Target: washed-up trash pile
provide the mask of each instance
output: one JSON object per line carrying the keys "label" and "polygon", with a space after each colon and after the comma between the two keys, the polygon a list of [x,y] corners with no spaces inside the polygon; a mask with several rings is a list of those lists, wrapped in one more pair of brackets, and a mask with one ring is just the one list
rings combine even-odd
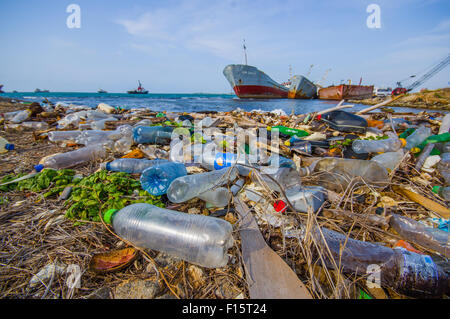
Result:
{"label": "washed-up trash pile", "polygon": [[[156,268],[152,255],[166,254],[185,262],[195,280],[189,285],[199,291],[208,286],[203,272],[227,273],[230,278],[239,277],[235,295],[215,293],[215,297],[244,298],[443,298],[450,293],[449,270],[450,244],[449,240],[450,162],[450,114],[407,114],[379,112],[352,113],[342,109],[352,107],[344,104],[323,112],[288,116],[283,113],[245,112],[239,109],[231,112],[186,114],[135,109],[125,110],[100,103],[96,109],[59,103],[55,105],[48,102],[32,104],[25,110],[2,113],[4,131],[33,132],[34,140],[63,147],[68,151],[46,155],[27,172],[4,174],[0,180],[1,204],[11,203],[9,197],[18,192],[31,192],[39,195],[38,203],[48,201],[61,208],[74,229],[96,223],[128,245],[128,249],[136,248]],[[91,255],[90,267],[98,273],[125,272],[137,257],[135,249]],[[179,285],[186,285],[186,278],[173,273],[169,275],[161,268],[155,270],[172,295],[180,298]],[[0,138],[0,154],[11,154],[21,151],[6,139]],[[92,167],[88,175],[81,175],[80,167]],[[64,269],[52,262],[44,269]],[[208,291],[194,295],[200,298],[210,297]],[[39,286],[40,278],[33,277],[32,287]],[[262,246],[271,252],[262,254]]]}

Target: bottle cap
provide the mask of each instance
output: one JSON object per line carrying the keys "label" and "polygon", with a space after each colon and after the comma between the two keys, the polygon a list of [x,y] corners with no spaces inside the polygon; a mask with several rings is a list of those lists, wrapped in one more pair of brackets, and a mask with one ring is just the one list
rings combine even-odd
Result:
{"label": "bottle cap", "polygon": [[110,210],[106,211],[103,217],[103,219],[107,225],[108,224],[111,225],[112,223],[112,218],[114,214],[119,210],[117,209],[108,209]]}
{"label": "bottle cap", "polygon": [[432,191],[437,194],[438,194],[440,190],[442,187],[440,186],[434,186],[433,188],[432,186]]}
{"label": "bottle cap", "polygon": [[287,146],[290,146],[291,145],[290,140],[288,140],[283,143]]}
{"label": "bottle cap", "polygon": [[14,150],[14,144],[6,144],[5,147],[6,150],[11,151],[9,150]]}
{"label": "bottle cap", "polygon": [[276,201],[273,205],[273,206],[275,210],[275,211],[283,213],[286,208],[286,203],[284,201],[280,200]]}
{"label": "bottle cap", "polygon": [[111,162],[106,162],[108,163],[102,163],[101,168],[103,168],[103,166],[106,170],[110,171],[111,170],[110,163]]}
{"label": "bottle cap", "polygon": [[44,166],[41,164],[37,164],[39,165],[35,165],[34,168],[36,172],[41,172],[43,170]]}
{"label": "bottle cap", "polygon": [[402,146],[401,145],[402,148],[406,146],[407,142],[406,139],[402,138],[399,138],[400,142],[401,140]]}
{"label": "bottle cap", "polygon": [[421,152],[421,149],[418,147],[413,147],[410,151],[415,154]]}
{"label": "bottle cap", "polygon": [[271,131],[272,127],[271,126],[267,126],[267,131]]}
{"label": "bottle cap", "polygon": [[316,118],[318,119],[316,120],[321,120],[322,116],[320,113],[319,116],[318,114]]}

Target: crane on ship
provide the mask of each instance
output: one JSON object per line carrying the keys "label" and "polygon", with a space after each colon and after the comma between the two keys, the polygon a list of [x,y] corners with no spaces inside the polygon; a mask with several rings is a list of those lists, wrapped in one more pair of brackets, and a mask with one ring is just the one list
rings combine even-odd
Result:
{"label": "crane on ship", "polygon": [[397,88],[396,88],[392,91],[391,95],[395,96],[409,92],[418,87],[435,75],[446,67],[450,62],[450,55],[449,53],[446,57],[437,64],[433,66],[430,70],[417,80],[407,87],[405,89],[402,85],[402,82],[407,80],[408,79],[415,78],[416,76],[417,75],[412,75],[405,79],[397,82]]}
{"label": "crane on ship", "polygon": [[306,77],[310,77],[309,76],[314,65],[312,64],[311,64],[309,69],[306,75]]}
{"label": "crane on ship", "polygon": [[328,75],[328,74],[331,70],[332,69],[327,69],[324,74],[320,81],[317,82],[316,85],[321,86],[322,86],[321,83],[323,83],[326,79]]}

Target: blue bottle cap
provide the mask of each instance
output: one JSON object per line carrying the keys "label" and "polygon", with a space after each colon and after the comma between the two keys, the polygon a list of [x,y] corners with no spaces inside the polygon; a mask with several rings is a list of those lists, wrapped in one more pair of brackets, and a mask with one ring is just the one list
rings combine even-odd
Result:
{"label": "blue bottle cap", "polygon": [[111,168],[110,165],[111,167],[110,162],[107,162],[105,165],[105,169],[109,171],[111,170]]}
{"label": "blue bottle cap", "polygon": [[39,165],[35,165],[34,168],[36,171],[37,172],[41,172],[44,167],[42,164],[37,164]]}
{"label": "blue bottle cap", "polygon": [[11,151],[9,150],[14,150],[14,144],[6,144],[5,147],[6,150]]}

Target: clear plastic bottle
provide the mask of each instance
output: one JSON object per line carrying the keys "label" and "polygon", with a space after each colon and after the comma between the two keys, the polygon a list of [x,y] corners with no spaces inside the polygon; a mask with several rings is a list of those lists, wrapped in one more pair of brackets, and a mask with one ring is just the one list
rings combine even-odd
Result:
{"label": "clear plastic bottle", "polygon": [[81,131],[51,131],[53,132],[48,132],[48,139],[53,142],[71,141],[75,142],[81,133]]}
{"label": "clear plastic bottle", "polygon": [[233,245],[234,241],[232,235],[232,225],[223,219],[201,215],[183,213],[154,206],[149,204],[141,203],[130,205],[118,211],[110,210],[106,213],[104,218],[106,222],[112,225],[116,233],[121,237],[140,247],[160,251],[179,258],[194,264],[209,268],[225,267],[228,262],[227,250]]}
{"label": "clear plastic bottle", "polygon": [[357,140],[353,141],[352,146],[353,151],[358,154],[369,153],[377,153],[394,152],[398,150],[402,147],[406,145],[406,141],[404,139],[400,139],[393,133],[388,131],[387,135],[390,137],[388,139],[380,140]]}
{"label": "clear plastic bottle", "polygon": [[215,207],[222,207],[227,206],[231,198],[231,194],[229,190],[227,188],[223,187],[217,187],[219,188],[212,189],[198,195],[198,198]]}
{"label": "clear plastic bottle", "polygon": [[166,160],[149,160],[145,159],[125,158],[117,159],[113,161],[105,163],[104,168],[109,171],[122,172],[133,174],[141,174],[146,168],[156,165],[169,162]]}
{"label": "clear plastic bottle", "polygon": [[148,127],[144,126],[138,126],[133,129],[133,138],[136,143],[161,144],[169,144],[171,140],[173,128],[171,127],[155,126]]}
{"label": "clear plastic bottle", "polygon": [[[379,284],[383,287],[389,287],[400,293],[410,297],[429,298],[437,298],[449,293],[449,277],[441,268],[434,263],[430,256],[415,253],[402,249],[394,249],[370,242],[365,242],[349,238],[345,235],[322,227],[320,232],[318,228],[313,230],[313,234],[319,247],[324,250],[322,253],[327,268],[335,269],[335,265],[340,266],[343,273],[352,274],[357,277],[370,275],[369,270],[375,271],[374,266],[379,269],[380,280]],[[330,250],[334,263],[326,251]]]}
{"label": "clear plastic bottle", "polygon": [[115,121],[117,121],[117,119],[113,117],[111,117],[107,118],[93,121],[91,123],[91,128],[94,130],[101,130],[105,129],[105,126],[106,122]]}
{"label": "clear plastic bottle", "polygon": [[1,113],[1,117],[2,117],[7,121],[9,121],[20,112],[21,112],[20,109],[19,111],[15,111],[3,113]]}
{"label": "clear plastic bottle", "polygon": [[406,240],[417,244],[421,246],[438,252],[447,258],[450,258],[450,247],[449,234],[446,232],[437,228],[428,227],[410,218],[392,213],[389,222],[391,227],[401,236]]}
{"label": "clear plastic bottle", "polygon": [[388,152],[374,156],[374,157],[370,160],[378,163],[390,171],[391,171],[400,163],[404,156],[404,149],[402,148],[395,152]]}
{"label": "clear plastic bottle", "polygon": [[302,168],[300,172],[300,176],[306,176],[312,173],[317,177],[317,184],[331,190],[338,192],[344,191],[352,181],[357,185],[360,185],[366,183],[372,186],[383,187],[387,186],[389,182],[389,175],[387,169],[374,161],[360,160],[356,159],[334,158],[326,157],[315,162],[309,167]]}
{"label": "clear plastic bottle", "polygon": [[23,122],[19,125],[22,127],[27,129],[36,130],[45,130],[49,128],[49,125],[45,122],[34,122],[30,121],[28,122]]}
{"label": "clear plastic bottle", "polygon": [[[260,183],[260,179],[266,183],[270,190],[281,192],[280,185],[282,189],[286,189],[297,185],[301,185],[301,177],[298,171],[291,167],[281,167],[261,166],[259,168],[260,174],[250,173],[246,175],[250,175],[252,181],[256,183]],[[239,166],[240,171],[242,171]]]}
{"label": "clear plastic bottle", "polygon": [[416,129],[413,133],[406,138],[406,149],[410,150],[415,147],[422,143],[425,139],[431,135],[431,130],[429,127],[421,126],[420,127]]}
{"label": "clear plastic bottle", "polygon": [[89,146],[83,147],[76,150],[57,154],[43,158],[40,163],[43,167],[48,168],[60,169],[72,167],[86,162],[93,161],[107,157],[107,148],[112,146],[107,144],[95,144]]}
{"label": "clear plastic bottle", "polygon": [[237,168],[231,168],[226,170],[217,170],[204,173],[189,175],[178,178],[172,182],[167,192],[168,199],[172,202],[177,203],[182,203],[198,196],[216,186],[222,186],[226,184],[230,181],[234,181],[237,176]]}
{"label": "clear plastic bottle", "polygon": [[309,187],[297,185],[286,189],[285,194],[289,201],[297,211],[308,213],[309,209],[310,210],[315,213],[321,206],[325,199],[326,190],[321,187]]}
{"label": "clear plastic bottle", "polygon": [[10,144],[7,140],[2,137],[0,137],[0,154],[6,153],[7,152],[11,150],[14,150],[14,144]]}
{"label": "clear plastic bottle", "polygon": [[23,110],[17,113],[10,121],[11,122],[16,124],[21,123],[30,118],[32,113],[31,110],[25,109],[27,110]]}
{"label": "clear plastic bottle", "polygon": [[433,188],[433,192],[437,194],[441,197],[445,199],[446,201],[450,201],[450,188],[449,186],[445,187],[439,186],[434,186]]}
{"label": "clear plastic bottle", "polygon": [[146,156],[152,159],[157,158],[163,158],[165,159],[169,157],[169,153],[168,152],[157,147],[152,145],[149,145],[139,144],[138,147]]}
{"label": "clear plastic bottle", "polygon": [[441,123],[441,125],[438,134],[441,134],[449,132],[450,128],[450,113],[447,113],[444,117]]}
{"label": "clear plastic bottle", "polygon": [[141,175],[140,180],[142,188],[151,194],[157,196],[165,194],[173,181],[179,177],[186,176],[187,172],[185,165],[181,163],[173,162],[168,162],[164,161],[164,163],[154,165],[144,170]]}

